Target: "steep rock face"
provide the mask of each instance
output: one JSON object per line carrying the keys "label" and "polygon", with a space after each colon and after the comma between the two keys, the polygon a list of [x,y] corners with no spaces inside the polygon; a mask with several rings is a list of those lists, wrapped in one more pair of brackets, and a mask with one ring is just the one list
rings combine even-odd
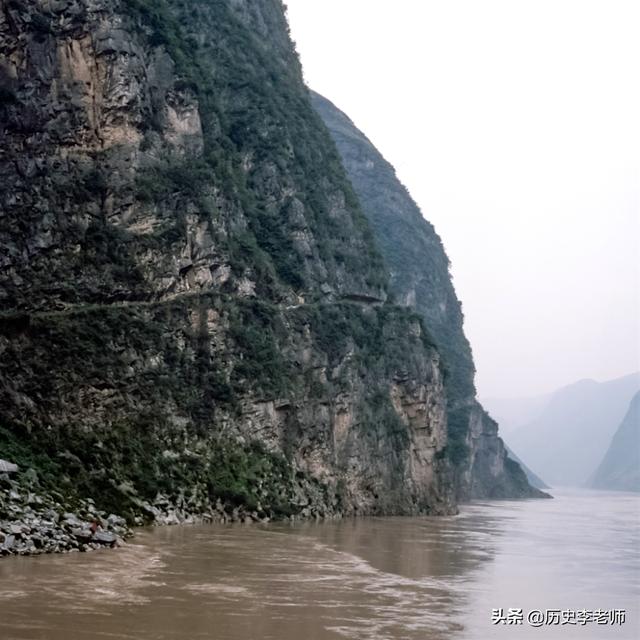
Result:
{"label": "steep rock face", "polygon": [[0,457],[33,469],[40,484],[68,500],[92,497],[100,508],[126,513],[130,520],[207,512],[213,517],[454,512],[455,500],[450,464],[446,456],[447,418],[439,356],[416,315],[386,302],[384,266],[331,139],[310,105],[279,0],[177,2],[142,0],[61,0],[57,2],[10,0],[0,7],[0,172],[0,301]]}
{"label": "steep rock face", "polygon": [[640,492],[640,392],[637,392],[632,399],[625,417],[613,437],[610,445],[602,461],[590,480],[590,486],[594,488]]}
{"label": "steep rock face", "polygon": [[[332,298],[352,294],[384,299],[382,268],[338,160],[310,112],[297,61],[288,43],[281,7],[274,2],[196,2],[190,11],[176,3],[102,0],[21,3],[5,2],[0,23],[4,125],[0,139],[2,145],[3,269],[0,293],[4,308],[45,308],[83,302],[163,299],[183,292],[224,288],[228,292],[256,292],[275,299]],[[254,37],[253,30],[269,30],[269,38]]]}
{"label": "steep rock face", "polygon": [[[455,508],[442,451],[446,443],[445,404],[437,352],[426,345],[418,319],[394,309],[366,309],[352,304],[306,305],[288,309],[251,299],[233,305],[225,296],[205,294],[147,306],[101,307],[32,316],[27,326],[12,327],[11,339],[2,339],[5,399],[2,404],[3,420],[15,426],[9,454],[58,478],[68,474],[85,495],[95,491],[111,510],[125,507],[133,515],[143,499],[151,503],[158,491],[197,513],[210,508],[217,498],[273,516],[292,513],[320,515],[366,513],[444,513]],[[43,466],[37,460],[42,456],[50,458]]]}
{"label": "steep rock face", "polygon": [[396,301],[414,309],[424,318],[426,326],[443,356],[447,370],[447,387],[449,430],[448,455],[455,465],[459,496],[463,499],[471,498],[541,496],[540,492],[530,486],[518,463],[508,458],[503,442],[498,436],[498,427],[476,400],[473,378],[475,371],[470,346],[464,334],[461,306],[456,296],[448,269],[449,263],[441,241],[434,228],[423,216],[404,186],[399,182],[394,170],[350,119],[329,101],[318,94],[312,94],[313,105],[324,121],[336,144],[348,174],[370,222],[390,273],[390,289]]}
{"label": "steep rock face", "polygon": [[528,468],[526,464],[510,449],[507,443],[504,443],[509,457],[520,465],[526,476],[529,482],[533,487],[544,490],[545,489],[549,489],[549,486],[536,474],[532,470]]}

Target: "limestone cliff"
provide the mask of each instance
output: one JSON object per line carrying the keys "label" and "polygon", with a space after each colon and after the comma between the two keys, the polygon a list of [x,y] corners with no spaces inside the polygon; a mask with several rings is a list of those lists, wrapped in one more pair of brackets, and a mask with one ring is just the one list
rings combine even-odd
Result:
{"label": "limestone cliff", "polygon": [[454,513],[455,494],[447,451],[447,412],[440,358],[416,314],[386,301],[387,276],[369,227],[329,135],[312,109],[279,0],[200,0],[189,3],[165,0],[3,0],[0,4],[0,400],[0,457],[31,470],[29,483],[67,503],[87,499],[138,522],[142,517],[178,521],[188,513],[206,513],[211,517],[270,517],[370,513]]}
{"label": "limestone cliff", "polygon": [[329,101],[318,94],[312,94],[314,107],[323,119],[336,144],[350,179],[362,204],[363,210],[370,222],[389,271],[391,291],[397,302],[414,309],[422,316],[443,357],[447,371],[446,386],[448,404],[449,438],[446,453],[455,466],[458,494],[461,499],[493,497],[497,498],[539,496],[544,495],[529,485],[518,463],[508,458],[503,442],[498,436],[498,426],[483,409],[475,398],[474,376],[475,371],[470,345],[464,334],[462,309],[454,290],[449,272],[449,262],[441,241],[432,225],[425,219],[407,191],[397,178],[394,170],[350,119]]}

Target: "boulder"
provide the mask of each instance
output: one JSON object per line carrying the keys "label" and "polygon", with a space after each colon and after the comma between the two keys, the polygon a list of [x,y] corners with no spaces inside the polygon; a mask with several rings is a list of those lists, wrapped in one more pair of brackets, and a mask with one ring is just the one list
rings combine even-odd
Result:
{"label": "boulder", "polygon": [[93,541],[103,544],[112,544],[116,542],[117,538],[113,533],[106,531],[97,531],[93,536]]}
{"label": "boulder", "polygon": [[16,473],[19,471],[18,465],[5,460],[0,459],[0,473],[5,473],[9,474]]}
{"label": "boulder", "polygon": [[6,551],[11,551],[14,545],[15,541],[15,536],[13,535],[9,535],[5,537],[3,544],[1,548]]}

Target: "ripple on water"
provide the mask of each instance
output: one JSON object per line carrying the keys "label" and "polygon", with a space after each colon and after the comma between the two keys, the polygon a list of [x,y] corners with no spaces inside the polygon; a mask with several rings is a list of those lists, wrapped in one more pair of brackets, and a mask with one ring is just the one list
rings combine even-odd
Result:
{"label": "ripple on water", "polygon": [[[569,598],[578,606],[628,607],[629,623],[615,637],[632,638],[639,611],[632,599],[638,592],[638,527],[632,523],[639,501],[570,497],[549,501],[471,505],[458,518],[379,518],[308,525],[256,527],[220,526],[166,529],[140,532],[134,543],[116,551],[31,559],[7,558],[0,563],[0,637],[21,640],[130,640],[266,640],[333,640],[337,638],[391,640],[488,639],[496,636],[490,622],[491,607],[557,605]],[[537,638],[558,638],[540,629],[532,629]],[[599,630],[579,629],[582,640]]]}
{"label": "ripple on water", "polygon": [[143,604],[149,602],[149,598],[141,594],[142,590],[154,583],[149,579],[161,572],[165,566],[162,551],[137,544],[130,544],[116,550],[105,550],[88,553],[50,557],[22,558],[2,565],[2,570],[18,566],[25,571],[12,572],[11,588],[0,591],[1,601],[31,598],[34,590],[33,579],[37,580],[39,606],[48,609],[49,613],[64,615],[69,612],[89,612],[94,615],[112,615],[106,607],[110,605]]}
{"label": "ripple on water", "polygon": [[248,594],[248,589],[244,587],[215,583],[196,583],[192,584],[184,585],[184,589],[191,592],[203,594],[230,595]]}

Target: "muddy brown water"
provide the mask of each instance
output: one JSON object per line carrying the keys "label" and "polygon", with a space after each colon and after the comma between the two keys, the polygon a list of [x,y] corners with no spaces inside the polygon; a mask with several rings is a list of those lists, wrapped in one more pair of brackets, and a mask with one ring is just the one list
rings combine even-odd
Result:
{"label": "muddy brown water", "polygon": [[[464,506],[459,516],[438,518],[368,518],[319,523],[168,527],[138,531],[136,538],[122,549],[84,554],[0,559],[0,640],[238,640],[413,639],[558,638],[640,638],[640,497],[633,494],[559,490],[554,501],[488,502]],[[533,626],[526,624],[491,624],[492,608],[522,608],[525,616],[530,609],[626,610],[623,625],[576,624]]]}

